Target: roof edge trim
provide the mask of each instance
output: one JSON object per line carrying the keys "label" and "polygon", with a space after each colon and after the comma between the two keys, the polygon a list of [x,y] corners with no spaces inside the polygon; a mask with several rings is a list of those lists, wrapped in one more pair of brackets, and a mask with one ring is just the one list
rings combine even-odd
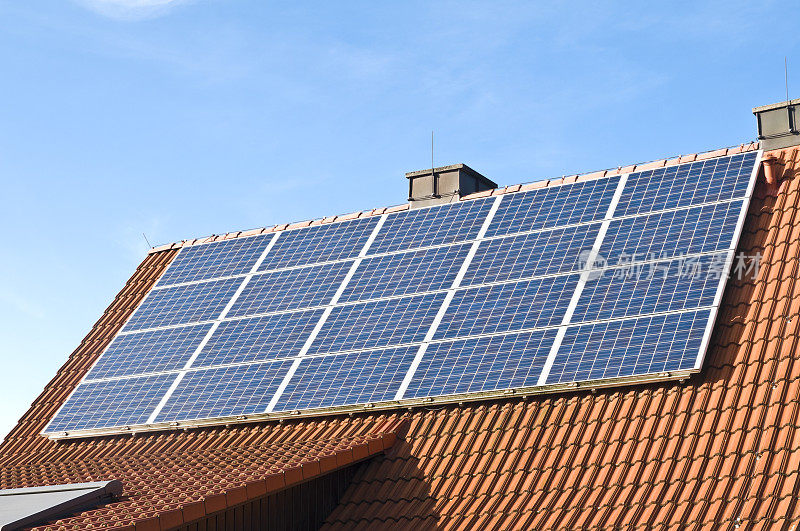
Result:
{"label": "roof edge trim", "polygon": [[770,110],[779,109],[787,106],[796,105],[800,104],[800,98],[796,98],[798,99],[786,100],[780,102],[751,108],[754,114],[757,113],[762,112]]}
{"label": "roof edge trim", "polygon": [[600,389],[676,381],[682,382],[701,371],[695,369],[576,382],[467,393],[434,397],[417,398],[355,405],[336,406],[302,410],[244,415],[178,422],[168,422],[109,428],[101,428],[40,434],[55,441],[114,435],[128,435],[132,436],[152,432],[183,430],[198,428],[238,425],[314,417],[345,415],[402,409],[424,406],[493,400],[500,398],[523,397],[546,394],[567,393],[577,391],[593,391]]}

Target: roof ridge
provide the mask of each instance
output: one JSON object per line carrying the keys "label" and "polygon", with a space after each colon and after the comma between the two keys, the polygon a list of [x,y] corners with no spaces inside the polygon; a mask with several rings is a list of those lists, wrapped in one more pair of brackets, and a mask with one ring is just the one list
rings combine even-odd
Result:
{"label": "roof ridge", "polygon": [[[591,180],[637,171],[642,171],[747,152],[759,149],[759,142],[750,142],[708,151],[683,155],[597,171],[560,177],[555,179],[546,179],[525,183],[515,184],[475,193],[459,198],[463,201],[499,195]],[[328,216],[312,220],[306,220],[253,229],[236,231],[185,240],[153,247],[147,252],[150,254],[183,247],[269,233],[280,232],[284,230],[325,224],[408,210],[411,204],[404,204],[376,208],[339,215]]]}

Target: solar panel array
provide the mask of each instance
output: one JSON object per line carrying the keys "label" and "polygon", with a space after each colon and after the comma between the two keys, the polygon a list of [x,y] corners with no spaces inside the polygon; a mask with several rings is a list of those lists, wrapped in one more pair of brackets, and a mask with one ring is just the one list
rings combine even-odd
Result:
{"label": "solar panel array", "polygon": [[759,152],[750,153],[503,195],[183,248],[47,427],[46,434],[271,413],[493,391],[699,369],[754,182]]}

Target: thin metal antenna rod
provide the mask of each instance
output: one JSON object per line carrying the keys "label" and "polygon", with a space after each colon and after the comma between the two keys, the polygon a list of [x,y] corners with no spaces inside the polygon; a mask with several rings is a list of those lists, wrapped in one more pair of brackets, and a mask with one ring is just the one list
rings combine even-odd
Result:
{"label": "thin metal antenna rod", "polygon": [[152,248],[152,246],[149,241],[145,233],[143,232],[142,234],[149,248]]}
{"label": "thin metal antenna rod", "polygon": [[431,136],[431,167],[433,186],[433,197],[439,197],[439,192],[438,179],[435,173],[434,156],[434,132],[432,129]]}
{"label": "thin metal antenna rod", "polygon": [[788,60],[786,56],[785,57],[785,80],[786,94],[786,98],[787,104],[789,101],[788,80]]}

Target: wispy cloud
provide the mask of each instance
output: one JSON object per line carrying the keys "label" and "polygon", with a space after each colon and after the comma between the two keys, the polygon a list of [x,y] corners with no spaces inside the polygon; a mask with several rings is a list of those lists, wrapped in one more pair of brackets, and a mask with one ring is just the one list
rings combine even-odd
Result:
{"label": "wispy cloud", "polygon": [[119,20],[139,20],[161,16],[166,14],[176,7],[190,2],[193,0],[74,0],[79,4],[104,16]]}

